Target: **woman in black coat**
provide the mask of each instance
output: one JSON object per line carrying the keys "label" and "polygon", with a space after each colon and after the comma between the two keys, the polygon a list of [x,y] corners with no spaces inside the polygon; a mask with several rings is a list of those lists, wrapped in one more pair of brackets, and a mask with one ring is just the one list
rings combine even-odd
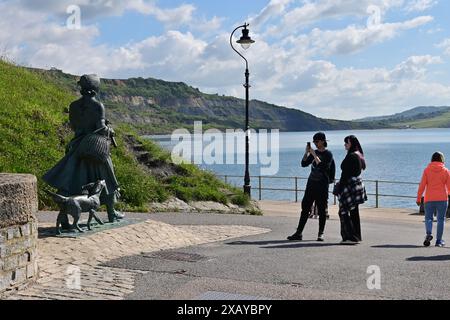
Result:
{"label": "woman in black coat", "polygon": [[362,241],[360,221],[359,210],[359,205],[365,202],[367,198],[364,185],[360,176],[362,171],[366,169],[366,165],[363,150],[359,141],[353,134],[344,139],[347,154],[341,165],[342,174],[338,184],[339,210],[339,215],[341,222],[341,227],[342,243],[347,244],[355,244]]}

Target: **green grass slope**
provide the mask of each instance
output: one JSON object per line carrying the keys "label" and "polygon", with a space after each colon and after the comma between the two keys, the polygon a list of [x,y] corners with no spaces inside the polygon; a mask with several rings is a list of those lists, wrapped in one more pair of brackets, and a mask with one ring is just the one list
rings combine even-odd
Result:
{"label": "green grass slope", "polygon": [[403,121],[392,124],[396,127],[403,127],[408,126],[412,128],[450,128],[450,111],[446,112],[440,113],[439,114],[430,116],[430,117],[423,119],[412,120],[408,121]]}
{"label": "green grass slope", "polygon": [[[63,157],[66,144],[73,135],[68,126],[68,105],[78,97],[60,83],[53,82],[41,75],[0,60],[0,172],[17,173],[31,173],[38,177],[39,209],[56,207],[44,190],[49,187],[41,180],[42,175]],[[119,148],[114,148],[112,155],[116,173],[122,190],[121,206],[123,210],[136,211],[147,211],[148,202],[161,202],[173,195],[185,200],[207,200],[225,203],[231,202],[242,205],[249,204],[242,191],[223,183],[212,174],[201,170],[193,165],[185,165],[175,166],[178,174],[165,179],[157,178],[149,174],[130,149],[126,137],[132,136],[134,140],[139,142],[155,161],[162,163],[171,163],[170,155],[153,142],[141,139],[129,126],[115,126]]]}

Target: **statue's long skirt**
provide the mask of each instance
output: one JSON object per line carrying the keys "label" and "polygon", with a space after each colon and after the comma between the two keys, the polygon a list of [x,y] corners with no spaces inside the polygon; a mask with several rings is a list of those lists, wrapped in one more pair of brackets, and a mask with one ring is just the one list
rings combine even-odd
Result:
{"label": "statue's long skirt", "polygon": [[111,157],[108,157],[106,162],[100,162],[79,158],[76,151],[80,141],[80,138],[73,140],[70,144],[71,146],[69,152],[51,169],[43,176],[43,180],[53,187],[57,189],[59,194],[69,196],[81,194],[82,186],[100,180],[105,180],[106,184],[105,193],[109,195],[115,192],[120,187],[114,173],[113,163],[112,162]]}

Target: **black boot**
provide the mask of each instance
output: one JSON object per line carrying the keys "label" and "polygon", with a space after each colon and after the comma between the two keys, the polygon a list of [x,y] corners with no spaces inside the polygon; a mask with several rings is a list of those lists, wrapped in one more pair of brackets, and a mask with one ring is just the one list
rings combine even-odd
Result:
{"label": "black boot", "polygon": [[302,239],[302,235],[298,230],[292,235],[287,237],[288,240],[293,241],[301,241]]}
{"label": "black boot", "polygon": [[124,214],[114,209],[114,207],[117,201],[115,193],[113,193],[108,195],[107,196],[106,202],[105,204],[107,208],[108,219],[110,223],[124,218]]}

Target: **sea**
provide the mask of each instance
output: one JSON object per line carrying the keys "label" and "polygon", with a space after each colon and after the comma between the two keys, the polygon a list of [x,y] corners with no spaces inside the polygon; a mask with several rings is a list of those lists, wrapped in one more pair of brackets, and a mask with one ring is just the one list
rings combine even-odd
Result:
{"label": "sea", "polygon": [[[354,135],[359,139],[365,154],[367,168],[362,174],[368,195],[368,200],[365,206],[374,207],[378,198],[378,207],[395,208],[417,208],[415,197],[423,171],[430,161],[433,152],[440,151],[450,159],[450,129],[388,129],[386,130],[365,130],[325,131],[328,142],[328,148],[333,154],[336,164],[336,179],[340,178],[340,165],[345,156],[344,138],[349,135]],[[301,201],[304,191],[295,192],[297,179],[297,190],[304,190],[310,168],[301,168],[300,161],[303,156],[307,142],[311,142],[315,132],[278,132],[269,130],[268,133],[250,133],[250,172],[253,199],[289,201]],[[243,187],[245,144],[245,134],[235,135],[219,132],[207,133],[195,136],[192,131],[191,135],[167,135],[145,136],[157,142],[166,149],[181,156],[187,161],[195,163],[203,169],[211,171],[223,179],[239,188]],[[334,197],[330,194],[330,202],[334,202]],[[259,185],[263,189],[271,189],[259,191]],[[287,189],[282,191],[273,189]]]}

